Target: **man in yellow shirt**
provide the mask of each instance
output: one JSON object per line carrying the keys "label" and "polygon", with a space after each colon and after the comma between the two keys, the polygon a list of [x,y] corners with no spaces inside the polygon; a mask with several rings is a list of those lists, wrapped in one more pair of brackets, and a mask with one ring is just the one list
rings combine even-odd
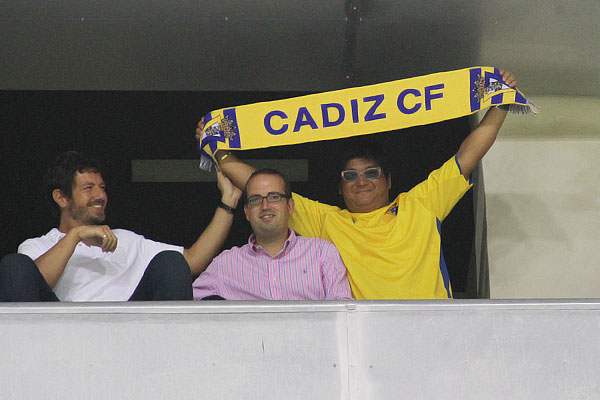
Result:
{"label": "man in yellow shirt", "polygon": [[[290,220],[290,227],[303,236],[319,237],[333,242],[337,247],[348,270],[348,275],[354,297],[358,299],[439,299],[452,297],[451,287],[441,248],[440,224],[471,186],[469,179],[472,171],[494,142],[506,116],[506,111],[495,107],[489,109],[477,127],[464,139],[455,155],[438,169],[432,172],[427,179],[407,192],[401,193],[390,203],[391,174],[377,149],[363,146],[348,154],[344,161],[344,167],[340,174],[340,191],[348,209],[343,209],[311,200],[294,193],[293,197],[296,205],[295,213]],[[216,156],[220,168],[238,187],[243,188],[254,168],[242,162],[230,152],[219,151]],[[504,81],[511,86],[516,86],[516,80],[510,72],[500,70]],[[202,120],[196,133],[199,140],[203,124]]]}

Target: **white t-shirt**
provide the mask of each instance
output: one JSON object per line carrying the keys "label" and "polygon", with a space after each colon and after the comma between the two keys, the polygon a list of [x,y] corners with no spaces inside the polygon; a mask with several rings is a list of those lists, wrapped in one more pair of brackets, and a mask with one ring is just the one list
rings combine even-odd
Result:
{"label": "white t-shirt", "polygon": [[[155,255],[164,250],[172,250],[183,253],[183,247],[166,244],[146,239],[142,236],[130,231],[121,229],[113,229],[113,233],[118,237],[118,244],[115,252],[103,252],[101,248],[78,243],[73,254],[69,260],[63,273],[53,290],[61,301],[126,301],[130,298],[141,279],[149,263]],[[40,237],[25,240],[18,248],[18,252],[26,255],[35,260],[46,252],[66,235],[54,228],[46,234]]]}

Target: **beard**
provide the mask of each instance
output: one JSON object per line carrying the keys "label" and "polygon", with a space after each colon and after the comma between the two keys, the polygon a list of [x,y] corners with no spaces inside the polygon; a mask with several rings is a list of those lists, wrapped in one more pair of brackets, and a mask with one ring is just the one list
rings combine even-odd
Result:
{"label": "beard", "polygon": [[81,207],[73,206],[69,207],[69,211],[72,219],[80,222],[85,225],[99,225],[103,223],[105,219],[105,213],[104,209],[98,210],[93,209],[93,205],[98,203],[91,203],[85,206],[79,206]]}

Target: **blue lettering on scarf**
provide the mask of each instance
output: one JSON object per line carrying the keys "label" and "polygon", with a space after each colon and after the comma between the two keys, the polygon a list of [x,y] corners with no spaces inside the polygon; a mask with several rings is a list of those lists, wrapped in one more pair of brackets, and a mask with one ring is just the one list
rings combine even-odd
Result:
{"label": "blue lettering on scarf", "polygon": [[[321,106],[323,122],[323,127],[330,127],[340,125],[344,121],[345,117],[345,110],[343,106],[338,103],[330,103],[326,104],[322,104]],[[337,120],[333,121],[330,120],[329,111],[330,108],[334,108],[338,110],[338,116]]]}
{"label": "blue lettering on scarf", "polygon": [[432,93],[433,90],[439,90],[444,88],[444,84],[443,83],[430,86],[425,87],[425,100],[426,110],[431,110],[431,101],[432,99],[436,99],[443,98],[443,93]]}
{"label": "blue lettering on scarf", "polygon": [[274,129],[271,124],[271,119],[275,116],[279,117],[283,119],[288,119],[287,115],[281,111],[275,110],[270,112],[265,116],[264,120],[264,124],[265,128],[270,134],[274,135],[278,135],[282,134],[287,131],[289,125],[284,123],[280,129]]}
{"label": "blue lettering on scarf", "polygon": [[353,123],[357,123],[359,122],[358,105],[358,100],[356,99],[351,99],[350,104],[351,102],[352,119]]}
{"label": "blue lettering on scarf", "polygon": [[298,132],[303,125],[309,125],[313,129],[319,129],[316,123],[306,107],[300,107],[296,120],[293,132]]}
{"label": "blue lettering on scarf", "polygon": [[[405,99],[407,95],[412,95],[415,97],[421,97],[421,92],[416,89],[404,89],[399,95],[397,101],[397,105],[399,110],[404,114],[412,114],[416,112],[421,108],[422,104],[421,102],[417,102],[414,106],[410,108],[406,107],[405,103]],[[434,99],[439,99],[443,98],[443,93],[434,93],[433,91],[440,90],[444,88],[444,83],[424,87],[425,95],[425,109],[428,111],[432,109],[431,101]]]}
{"label": "blue lettering on scarf", "polygon": [[[351,111],[352,123],[359,123],[361,119],[359,112],[359,99],[350,99],[350,110],[347,110],[341,103],[327,103],[321,104],[321,108],[323,128],[334,127],[342,124],[345,120],[347,111]],[[279,110],[274,110],[267,113],[264,118],[264,126],[266,131],[272,135],[280,135],[288,131],[289,125],[285,122],[288,118],[287,114]],[[362,98],[364,103],[371,103],[364,116],[364,122],[387,118],[386,112],[377,112],[380,105],[385,101],[385,94],[379,94]],[[299,132],[303,126],[310,126],[311,129],[319,129],[319,126],[309,111],[307,107],[299,107],[294,125],[293,132]],[[406,109],[403,104],[403,99],[407,92],[421,96],[420,92],[415,89],[408,89],[399,95],[398,106],[402,112],[406,114],[417,111],[421,104],[417,105],[410,110]],[[280,129],[273,127],[274,117],[278,117],[282,120]],[[441,97],[442,95],[438,93],[434,93],[429,95],[432,99]],[[336,109],[338,113],[337,118],[331,115],[332,109]],[[274,126],[278,126],[277,120]]]}
{"label": "blue lettering on scarf", "polygon": [[397,105],[400,111],[404,114],[412,114],[418,111],[422,104],[417,102],[412,108],[407,108],[404,103],[405,97],[409,94],[413,95],[420,98],[421,94],[417,89],[404,89],[399,95],[397,101]]}
{"label": "blue lettering on scarf", "polygon": [[386,113],[374,114],[378,106],[383,102],[384,98],[384,94],[379,94],[381,95],[376,95],[363,98],[363,101],[366,102],[374,101],[374,103],[371,107],[367,112],[364,119],[366,121],[370,121],[379,119],[386,118]]}

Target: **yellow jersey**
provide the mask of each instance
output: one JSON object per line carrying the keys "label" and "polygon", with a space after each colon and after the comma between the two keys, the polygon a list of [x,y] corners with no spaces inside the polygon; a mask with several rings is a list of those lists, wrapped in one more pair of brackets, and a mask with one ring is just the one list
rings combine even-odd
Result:
{"label": "yellow jersey", "polygon": [[318,237],[331,241],[336,245],[346,266],[353,294],[356,299],[435,299],[452,298],[452,293],[449,278],[442,252],[440,230],[442,221],[472,185],[462,176],[457,159],[453,157],[438,169],[430,173],[427,179],[407,192],[399,194],[390,205],[367,213],[352,213],[347,210],[308,199],[294,193],[295,208],[290,220],[290,227],[303,236]]}

